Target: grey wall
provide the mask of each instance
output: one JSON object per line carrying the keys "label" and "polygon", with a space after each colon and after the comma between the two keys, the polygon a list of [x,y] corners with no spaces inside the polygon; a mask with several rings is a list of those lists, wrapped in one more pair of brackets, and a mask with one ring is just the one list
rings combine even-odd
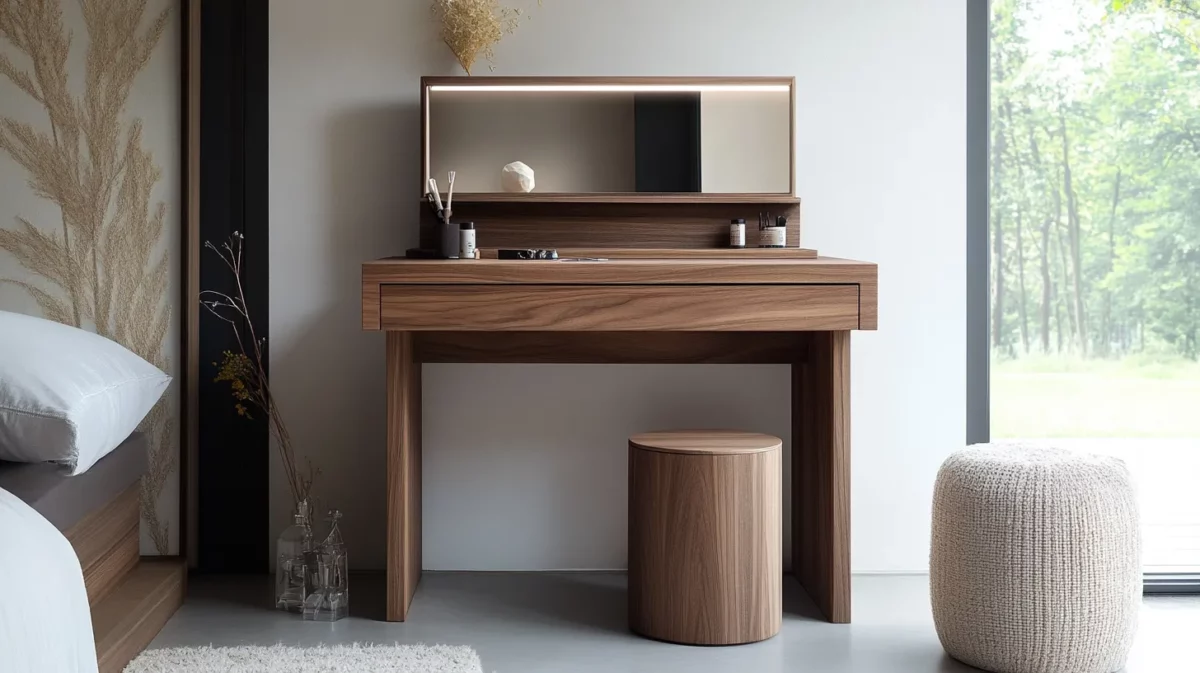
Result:
{"label": "grey wall", "polygon": [[[920,571],[926,569],[930,491],[938,464],[964,440],[965,11],[962,0],[764,0],[736,4],[721,0],[555,0],[540,8],[527,1],[532,17],[496,48],[497,75],[795,75],[797,79],[797,190],[804,199],[803,246],[880,262],[880,331],[853,336],[853,569],[862,572]],[[270,20],[271,374],[298,443],[322,468],[319,490],[346,513],[351,557],[357,567],[382,567],[384,555],[384,421],[383,336],[360,332],[360,262],[401,252],[416,241],[419,157],[418,79],[423,74],[456,74],[454,59],[439,41],[426,2],[274,0]],[[427,568],[594,568],[623,566],[625,538],[625,436],[632,431],[675,425],[738,425],[787,436],[788,378],[784,367],[702,366],[674,367],[442,365],[425,368],[425,560]],[[286,492],[277,473],[272,482],[273,531],[287,523]]]}

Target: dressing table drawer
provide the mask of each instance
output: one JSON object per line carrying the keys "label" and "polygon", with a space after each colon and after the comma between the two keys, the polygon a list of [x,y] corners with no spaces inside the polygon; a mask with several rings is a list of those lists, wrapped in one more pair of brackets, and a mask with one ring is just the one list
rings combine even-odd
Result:
{"label": "dressing table drawer", "polygon": [[742,331],[842,330],[859,329],[859,285],[453,285],[381,285],[380,290],[380,323],[383,330],[426,331]]}

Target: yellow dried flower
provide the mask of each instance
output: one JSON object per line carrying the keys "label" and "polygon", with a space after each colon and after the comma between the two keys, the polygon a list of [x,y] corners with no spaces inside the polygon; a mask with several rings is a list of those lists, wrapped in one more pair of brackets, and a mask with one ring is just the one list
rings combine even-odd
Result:
{"label": "yellow dried flower", "polygon": [[[432,10],[442,24],[442,37],[468,75],[478,56],[482,56],[491,64],[494,57],[493,47],[507,34],[513,33],[519,25],[521,10],[503,6],[496,0],[433,0]],[[495,65],[488,65],[491,70]]]}
{"label": "yellow dried flower", "polygon": [[225,351],[214,382],[229,382],[231,393],[236,401],[235,408],[239,416],[251,418],[248,409],[242,402],[249,401],[254,402],[251,392],[255,389],[256,372],[250,359],[244,354]]}

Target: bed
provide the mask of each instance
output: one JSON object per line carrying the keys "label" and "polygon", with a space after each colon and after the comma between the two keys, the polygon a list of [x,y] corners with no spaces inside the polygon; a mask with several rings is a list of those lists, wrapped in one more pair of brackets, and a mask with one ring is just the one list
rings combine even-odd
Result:
{"label": "bed", "polygon": [[[11,595],[0,601],[0,617],[8,609],[10,619],[0,619],[0,624],[9,624],[16,633],[0,633],[0,650],[9,653],[24,649],[30,656],[57,656],[55,669],[13,665],[13,670],[99,671],[103,673],[118,673],[152,638],[182,602],[186,569],[178,559],[144,560],[139,557],[139,488],[147,466],[147,440],[137,432],[84,473],[68,477],[60,467],[49,463],[0,463],[0,533],[5,539],[0,552],[0,563],[7,549],[22,548],[6,560],[34,576],[27,582],[5,575],[5,583],[27,593],[25,600],[38,600],[37,606],[16,608]],[[44,647],[6,647],[5,638],[37,638],[41,632],[60,634],[50,655]],[[16,622],[11,617],[47,609],[54,629],[39,631],[39,625]],[[98,662],[98,670],[79,663],[78,641],[83,630]],[[83,594],[79,596],[76,575],[81,576]],[[86,609],[75,609],[78,601],[84,601]],[[0,574],[8,572],[0,564]]]}

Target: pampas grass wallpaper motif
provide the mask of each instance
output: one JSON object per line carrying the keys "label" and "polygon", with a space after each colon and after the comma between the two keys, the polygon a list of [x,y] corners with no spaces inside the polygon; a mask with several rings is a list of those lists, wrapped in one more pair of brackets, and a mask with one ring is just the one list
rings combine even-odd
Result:
{"label": "pampas grass wallpaper motif", "polygon": [[[168,373],[174,372],[166,345],[177,338],[167,294],[172,285],[165,233],[168,204],[152,199],[163,172],[143,144],[143,122],[125,110],[134,81],[154,55],[171,17],[172,7],[148,12],[146,0],[76,0],[84,31],[72,31],[64,24],[64,0],[0,0],[0,74],[44,111],[43,124],[0,115],[0,161],[6,155],[26,172],[29,191],[56,206],[58,218],[43,221],[17,213],[13,223],[0,221],[0,245],[24,270],[19,276],[0,266],[0,282],[17,286],[33,298],[44,317],[97,332],[120,343]],[[144,528],[158,553],[169,554],[170,523],[157,507],[164,487],[177,468],[175,395],[167,394],[140,426],[150,439],[149,472],[142,481],[141,506]]]}

